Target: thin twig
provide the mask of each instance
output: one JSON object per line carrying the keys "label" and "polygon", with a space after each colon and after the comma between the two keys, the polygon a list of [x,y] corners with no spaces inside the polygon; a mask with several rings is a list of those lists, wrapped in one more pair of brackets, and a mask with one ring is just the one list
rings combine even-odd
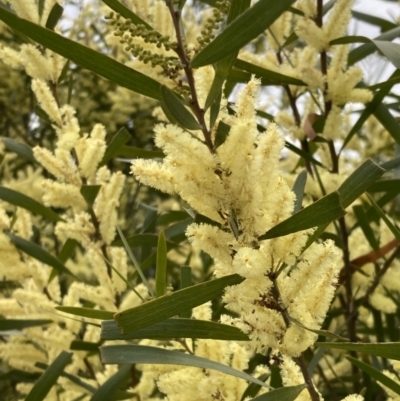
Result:
{"label": "thin twig", "polygon": [[180,22],[181,15],[180,11],[175,9],[172,1],[167,1],[166,4],[170,11],[176,33],[177,47],[174,49],[180,60],[185,73],[190,90],[191,96],[190,106],[201,127],[205,143],[211,152],[214,152],[211,134],[207,127],[204,116],[205,114],[204,109],[200,105],[198,100],[193,72],[190,66],[190,60],[186,52],[182,37]]}

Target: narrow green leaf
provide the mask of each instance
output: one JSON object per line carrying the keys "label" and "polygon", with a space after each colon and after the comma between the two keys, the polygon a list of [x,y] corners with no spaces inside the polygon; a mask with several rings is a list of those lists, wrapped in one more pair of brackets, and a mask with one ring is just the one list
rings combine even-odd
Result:
{"label": "narrow green leaf", "polygon": [[180,288],[183,289],[192,286],[192,270],[190,266],[184,266],[186,265],[180,267]]}
{"label": "narrow green leaf", "polygon": [[124,335],[172,317],[190,308],[196,307],[221,295],[223,289],[227,286],[238,284],[244,280],[244,279],[238,275],[234,274],[179,290],[173,293],[150,301],[137,307],[116,313],[114,319]]}
{"label": "narrow green leaf", "polygon": [[[215,105],[219,103],[218,98],[220,99],[222,95],[222,88],[229,73],[238,54],[238,51],[236,51],[221,60],[216,64],[215,69],[215,73],[213,81],[206,100],[204,107],[206,111],[211,105]],[[246,10],[250,7],[251,1],[249,0],[233,0],[230,6],[227,19],[227,26]],[[210,123],[210,126],[213,127],[214,123]],[[219,107],[218,110],[219,113]]]}
{"label": "narrow green leaf", "polygon": [[397,24],[394,23],[390,21],[380,18],[376,16],[363,13],[358,11],[352,10],[352,14],[354,18],[364,22],[380,27],[382,31],[386,31],[397,27]]}
{"label": "narrow green leaf", "polygon": [[45,399],[51,388],[54,385],[66,366],[72,361],[72,353],[62,351],[41,376],[35,384],[24,401],[41,401]]}
{"label": "narrow green leaf", "polygon": [[38,13],[40,18],[42,17],[44,8],[44,4],[45,0],[38,0]]}
{"label": "narrow green leaf", "polygon": [[305,15],[303,11],[302,11],[297,8],[290,6],[292,7],[289,7],[287,11],[292,13],[296,15],[303,16],[304,18],[304,14]]}
{"label": "narrow green leaf", "polygon": [[[96,390],[96,388],[88,384],[76,376],[73,375],[65,372],[61,372],[60,376],[68,378],[70,381],[86,390],[89,393],[94,393]],[[49,365],[40,362],[36,362],[35,365],[37,367],[44,370],[48,369]]]}
{"label": "narrow green leaf", "polygon": [[328,43],[332,46],[337,45],[349,44],[354,43],[371,43],[371,39],[368,38],[363,36],[356,36],[350,35],[348,36],[340,37],[333,40]]}
{"label": "narrow green leaf", "polygon": [[24,320],[20,319],[0,319],[0,331],[17,330],[23,330],[21,329],[32,327],[46,325],[52,323],[52,320],[48,320],[40,319],[37,320],[29,319]]}
{"label": "narrow green leaf", "polygon": [[372,206],[378,214],[383,220],[394,236],[399,242],[400,240],[400,231],[392,222],[385,213],[373,199],[368,193],[367,195]]}
{"label": "narrow green leaf", "polygon": [[40,104],[36,104],[34,107],[34,110],[36,114],[39,118],[51,126],[52,122],[50,118],[46,112],[38,105]]}
{"label": "narrow green leaf", "polygon": [[293,214],[298,212],[301,210],[302,206],[302,202],[304,193],[304,189],[306,184],[307,178],[307,172],[306,170],[302,170],[297,177],[293,186],[292,191],[295,193],[296,197]]}
{"label": "narrow green leaf", "polygon": [[[400,78],[398,75],[397,77],[388,79],[376,84],[368,86],[366,88],[372,91],[374,91],[383,88],[387,88],[391,89],[392,87],[400,82]],[[389,109],[390,107],[393,103],[388,103],[386,105]],[[398,103],[394,103],[396,105],[398,105]]]}
{"label": "narrow green leaf", "polygon": [[342,184],[338,189],[343,207],[346,208],[351,205],[354,201],[366,191],[368,187],[384,174],[385,170],[370,159],[368,159],[359,166]]}
{"label": "narrow green leaf", "polygon": [[375,250],[379,249],[379,243],[375,237],[374,233],[371,227],[371,223],[366,214],[362,205],[355,205],[353,208],[354,213],[361,228],[363,232],[371,247]]}
{"label": "narrow green leaf", "polygon": [[196,224],[206,224],[217,227],[220,229],[222,229],[222,225],[219,223],[201,214],[197,213],[195,216],[195,220],[194,220]]}
{"label": "narrow green leaf", "polygon": [[134,24],[139,25],[143,25],[152,30],[154,29],[147,23],[147,22],[143,20],[128,8],[122,4],[122,3],[117,0],[100,0],[104,3],[114,11],[119,14],[126,19],[130,19]]}
{"label": "narrow green leaf", "polygon": [[397,143],[400,144],[400,124],[384,104],[380,104],[374,109],[373,113],[374,115]]}
{"label": "narrow green leaf", "polygon": [[[244,401],[246,398],[253,399],[253,397],[255,397],[261,388],[261,386],[257,384],[252,383],[251,382],[243,393],[241,397],[240,401]],[[268,374],[264,374],[260,376],[259,375],[258,380],[265,382],[268,379],[270,375]]]}
{"label": "narrow green leaf", "polygon": [[[164,85],[161,85],[161,94],[163,102],[161,105],[162,108],[166,107],[168,111],[181,126],[189,130],[197,130],[201,129],[201,127],[191,112],[186,108],[178,95],[173,91]],[[173,123],[175,121],[170,121]]]}
{"label": "narrow green leaf", "polygon": [[185,211],[177,211],[171,210],[173,211],[169,211],[164,214],[158,216],[157,219],[157,225],[160,226],[168,225],[172,223],[186,219],[188,215]]}
{"label": "narrow green leaf", "polygon": [[213,99],[213,103],[211,104],[210,111],[210,128],[211,130],[214,126],[219,114],[222,96],[222,88],[217,94],[217,95],[215,99]]}
{"label": "narrow green leaf", "polygon": [[[2,373],[0,376],[0,382],[1,380],[4,384],[4,381],[9,380],[14,380],[20,382],[35,381],[40,377],[40,373],[36,373],[23,371],[18,369],[10,369],[6,373]],[[1,8],[1,4],[0,2],[0,6]]]}
{"label": "narrow green leaf", "polygon": [[152,297],[156,297],[155,296],[154,292],[148,281],[144,275],[139,264],[130,247],[122,231],[119,226],[117,226],[117,230],[120,237],[123,243],[125,249],[128,254],[129,257],[134,266],[136,271],[140,277],[143,283],[147,288],[149,293]]}
{"label": "narrow green leaf", "polygon": [[110,143],[107,147],[106,151],[100,164],[100,165],[104,165],[105,164],[111,159],[115,156],[117,155],[123,145],[124,146],[131,138],[131,136],[124,126],[115,135],[112,139]]}
{"label": "narrow green leaf", "polygon": [[164,231],[161,231],[158,237],[157,253],[156,266],[156,297],[160,297],[166,294],[167,278],[167,248],[165,236]]}
{"label": "narrow green leaf", "polygon": [[288,76],[269,70],[263,68],[240,59],[237,59],[234,64],[236,68],[242,69],[254,75],[258,78],[264,79],[267,83],[269,80],[271,85],[281,85],[285,84],[290,85],[305,86],[306,84],[300,80],[292,77]]}
{"label": "narrow green leaf", "polygon": [[397,360],[400,360],[400,343],[395,342],[377,343],[362,343],[328,342],[318,342],[314,344],[319,347],[339,349],[344,350],[353,351],[385,358]]}
{"label": "narrow green leaf", "polygon": [[76,240],[70,238],[68,239],[67,239],[62,248],[59,255],[58,254],[58,258],[64,265],[67,261],[72,255],[78,243]]}
{"label": "narrow green leaf", "polygon": [[70,69],[70,62],[68,59],[65,63],[63,68],[60,74],[59,78],[57,82],[57,84],[60,84],[67,80],[68,73]]}
{"label": "narrow green leaf", "polygon": [[14,245],[20,250],[24,252],[35,259],[52,267],[58,271],[58,273],[65,273],[70,275],[76,278],[74,274],[59,260],[38,245],[30,241],[24,239],[16,235],[11,233],[7,233]]}
{"label": "narrow green leaf", "polygon": [[100,343],[96,343],[85,341],[77,340],[75,340],[71,342],[69,350],[73,350],[80,351],[97,352],[100,345]]}
{"label": "narrow green leaf", "polygon": [[336,191],[323,197],[309,206],[294,214],[290,217],[269,230],[266,233],[259,237],[259,240],[264,240],[278,237],[326,224],[331,222],[345,215],[346,213],[341,204],[339,193]]}
{"label": "narrow green leaf", "polygon": [[166,340],[174,338],[209,339],[231,341],[249,341],[247,335],[235,327],[210,321],[205,321],[186,318],[172,318],[154,324],[127,334],[121,334],[121,330],[117,325],[114,320],[107,320],[102,322],[101,327],[101,340],[121,340],[144,339],[153,339]]}
{"label": "narrow green leaf", "polygon": [[386,179],[382,180],[381,180],[374,183],[368,187],[368,192],[370,193],[383,192],[388,192],[392,190],[394,188],[399,187],[400,183],[400,179],[390,179],[384,180]]}
{"label": "narrow green leaf", "polygon": [[381,164],[381,167],[385,169],[385,170],[389,170],[394,169],[400,166],[400,157],[398,157]]}
{"label": "narrow green leaf", "polygon": [[113,346],[105,346],[100,348],[102,363],[111,364],[168,364],[188,366],[214,370],[240,378],[260,385],[264,387],[269,387],[267,384],[243,372],[230,367],[195,355],[182,353],[182,352],[147,346],[133,345],[117,345]]}
{"label": "narrow green leaf", "polygon": [[[352,65],[368,56],[376,51],[376,46],[372,43],[366,43],[351,51],[350,52],[348,58],[348,66]],[[383,41],[390,41],[400,36],[400,27],[398,26],[389,30],[375,38],[374,40]]]}
{"label": "narrow green leaf", "polygon": [[31,147],[23,143],[18,142],[11,138],[1,138],[4,143],[6,149],[17,154],[22,157],[30,161],[35,163],[37,161],[36,160],[33,155],[33,152]]}
{"label": "narrow green leaf", "polygon": [[184,220],[173,225],[167,228],[164,232],[167,239],[171,239],[176,237],[179,235],[184,234],[188,226],[193,223],[193,219],[189,218],[185,220]]}
{"label": "narrow green leaf", "polygon": [[390,60],[396,68],[400,69],[400,44],[386,41],[373,40],[372,42],[376,45],[376,46],[388,60]]}
{"label": "narrow green leaf", "polygon": [[[380,105],[381,105],[384,98],[389,92],[392,86],[391,83],[390,85],[386,85],[379,90],[374,96],[372,101],[367,105],[354,125],[346,137],[341,149],[340,148],[339,155],[350,141],[355,134],[362,129],[365,122],[376,109]],[[387,82],[389,82],[396,78],[400,77],[400,71],[396,70],[390,77]]]}
{"label": "narrow green leaf", "polygon": [[0,199],[9,203],[15,206],[28,210],[33,213],[41,216],[49,220],[56,222],[63,220],[59,215],[49,208],[45,206],[33,199],[21,193],[5,187],[0,187]]}
{"label": "narrow green leaf", "polygon": [[289,320],[296,325],[306,330],[314,333],[324,337],[335,339],[342,341],[350,341],[350,340],[346,338],[334,333],[327,330],[322,330],[312,329],[304,325],[295,319],[290,317],[289,316]]}
{"label": "narrow green leaf", "polygon": [[312,155],[308,153],[303,151],[302,149],[298,148],[294,145],[289,142],[286,141],[285,143],[285,147],[292,151],[294,153],[300,156],[300,157],[313,163],[313,164],[324,168],[324,165],[319,161],[314,158],[313,157]]}
{"label": "narrow green leaf", "polygon": [[93,72],[98,75],[111,81],[118,85],[154,99],[161,100],[160,88],[160,84],[151,78],[128,67],[107,56],[87,47],[61,36],[50,30],[18,17],[4,9],[0,7],[0,19],[12,28],[26,35],[33,40],[45,47],[72,61],[78,65]]}
{"label": "narrow green leaf", "polygon": [[[154,234],[137,234],[125,239],[130,247],[157,247],[158,243],[158,236]],[[167,249],[169,250],[175,248],[180,245],[170,241],[166,241]],[[119,247],[124,245],[122,240],[115,240],[112,244],[112,246],[117,246]]]}
{"label": "narrow green leaf", "polygon": [[88,205],[92,206],[101,188],[101,185],[82,185],[80,192]]}
{"label": "narrow green leaf", "polygon": [[131,365],[126,365],[119,368],[118,373],[116,373],[105,381],[97,390],[91,399],[91,401],[113,401],[116,399],[115,396],[119,388],[127,381],[128,375],[131,369]]}
{"label": "narrow green leaf", "polygon": [[224,143],[228,136],[230,131],[231,126],[230,126],[222,121],[220,121],[218,125],[217,130],[215,136],[214,148],[216,149]]}
{"label": "narrow green leaf", "polygon": [[[192,271],[190,266],[185,266],[185,265],[180,267],[180,289],[188,288],[188,287],[192,286]],[[183,318],[190,318],[192,314],[192,311],[193,310],[189,309],[186,311],[181,312],[180,317]]]}
{"label": "narrow green leaf", "polygon": [[219,61],[216,65],[214,78],[211,87],[207,96],[204,108],[206,110],[212,105],[218,104],[218,100],[222,94],[222,89],[225,82],[229,75],[233,65],[238,53],[238,50]]}
{"label": "narrow green leaf", "polygon": [[122,146],[119,150],[116,156],[120,156],[130,158],[142,158],[146,159],[155,158],[163,158],[164,156],[163,152],[162,151],[154,150],[149,150],[128,146]]}
{"label": "narrow green leaf", "polygon": [[284,387],[280,388],[270,391],[252,399],[252,401],[295,401],[298,396],[307,386],[306,384],[301,384],[303,385]]}
{"label": "narrow green leaf", "polygon": [[400,394],[400,385],[389,377],[372,366],[362,361],[352,357],[346,356],[347,359],[354,365],[371,377],[393,391],[397,394]]}
{"label": "narrow green leaf", "polygon": [[63,13],[64,10],[62,6],[57,3],[55,3],[49,15],[45,25],[47,29],[54,30]]}
{"label": "narrow green leaf", "polygon": [[224,31],[220,34],[209,44],[194,57],[191,63],[192,68],[196,68],[217,62],[232,53],[237,51],[268,28],[275,20],[293,4],[295,0],[282,0],[278,2],[273,0],[261,0],[252,7],[246,11],[229,24]]}
{"label": "narrow green leaf", "polygon": [[107,320],[112,319],[115,312],[100,310],[90,308],[78,307],[60,306],[56,306],[58,307],[54,308],[62,312],[78,316],[86,317],[94,319],[105,320]]}

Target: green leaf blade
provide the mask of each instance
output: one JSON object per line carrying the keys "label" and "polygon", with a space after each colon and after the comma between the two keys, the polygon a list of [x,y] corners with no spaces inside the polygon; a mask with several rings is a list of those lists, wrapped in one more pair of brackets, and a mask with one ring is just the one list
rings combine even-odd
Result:
{"label": "green leaf blade", "polygon": [[370,159],[368,159],[353,172],[342,184],[338,189],[343,207],[346,208],[351,205],[354,201],[366,191],[368,187],[384,174],[385,170]]}
{"label": "green leaf blade", "polygon": [[26,401],[40,401],[44,400],[53,385],[54,385],[66,366],[72,361],[72,353],[62,351],[46,370],[34,385],[25,400]]}
{"label": "green leaf blade", "polygon": [[303,385],[285,387],[279,388],[266,393],[252,399],[252,401],[294,401],[303,390],[307,387],[306,384],[301,384]]}
{"label": "green leaf blade", "polygon": [[128,345],[117,345],[115,346],[106,346],[100,348],[101,358],[104,364],[136,364],[140,363],[155,364],[170,364],[188,366],[214,370],[240,378],[260,385],[268,388],[267,384],[245,373],[222,364],[195,355],[153,347],[148,346]]}
{"label": "green leaf blade", "polygon": [[105,164],[111,159],[115,156],[119,154],[120,150],[131,138],[131,136],[124,126],[115,135],[112,139],[110,143],[107,147],[105,153],[101,162],[100,165],[104,165]]}
{"label": "green leaf blade", "polygon": [[268,70],[240,59],[235,60],[235,67],[242,69],[254,75],[264,81],[263,85],[266,85],[268,81],[270,85],[290,85],[305,86],[306,84],[302,81],[298,79],[278,73],[274,71]]}
{"label": "green leaf blade", "polygon": [[345,356],[350,362],[368,375],[372,377],[377,381],[381,383],[386,387],[398,394],[400,394],[400,385],[389,377],[372,366],[364,362],[349,356]]}
{"label": "green leaf blade", "polygon": [[294,214],[290,217],[272,228],[259,238],[259,240],[264,240],[278,237],[301,231],[326,224],[345,215],[346,213],[341,204],[340,197],[338,192],[334,192],[320,199],[309,206]]}
{"label": "green leaf blade", "polygon": [[130,19],[134,24],[139,25],[144,25],[148,28],[152,30],[154,28],[142,19],[136,14],[117,0],[100,0],[104,3],[110,8],[114,11],[119,14],[126,19]]}
{"label": "green leaf blade", "polygon": [[34,163],[36,162],[36,160],[33,154],[32,148],[24,143],[18,142],[11,138],[1,138],[4,143],[6,149],[12,152],[14,152],[20,156]]}
{"label": "green leaf blade", "polygon": [[55,309],[65,313],[71,314],[77,316],[86,317],[94,319],[103,320],[108,320],[112,319],[115,312],[100,310],[89,308],[79,307],[61,306],[57,306]]}
{"label": "green leaf blade", "polygon": [[226,286],[238,284],[245,279],[236,274],[234,274],[176,291],[177,292],[158,298],[134,308],[119,312],[114,315],[114,319],[124,335],[175,316],[186,310],[200,305],[220,295]]}
{"label": "green leaf blade", "polygon": [[238,17],[219,35],[208,45],[193,58],[191,65],[194,69],[202,66],[214,63],[222,59],[232,53],[238,50],[267,29],[275,20],[293,4],[295,0],[282,0],[278,2],[273,0],[261,0],[252,7]]}
{"label": "green leaf blade", "polygon": [[14,190],[4,187],[0,187],[0,199],[18,207],[20,207],[54,222],[63,221],[63,219],[59,215],[49,208],[29,197],[28,196]]}
{"label": "green leaf blade", "polygon": [[400,69],[400,44],[386,41],[374,40],[372,41],[375,45],[389,61],[391,61],[396,68]]}
{"label": "green leaf blade", "polygon": [[20,330],[31,327],[41,326],[45,325],[50,324],[54,321],[51,320],[39,319],[36,320],[32,319],[0,319],[0,331],[16,330]]}
{"label": "green leaf blade", "polygon": [[296,196],[295,204],[294,208],[293,213],[296,213],[300,211],[302,207],[302,204],[305,186],[307,181],[307,172],[308,171],[304,170],[300,172],[300,173],[296,178],[295,182],[292,189]]}
{"label": "green leaf blade", "polygon": [[122,334],[120,329],[117,325],[114,320],[106,320],[101,323],[101,340],[121,340],[144,339],[153,339],[166,340],[175,338],[209,339],[231,341],[249,341],[247,335],[235,327],[210,321],[197,320],[186,318],[173,318],[159,322],[147,327],[126,334]]}
{"label": "green leaf blade", "polygon": [[63,13],[64,9],[60,4],[56,3],[55,3],[52,9],[49,14],[48,18],[45,27],[51,30],[54,30]]}
{"label": "green leaf blade", "polygon": [[158,238],[157,250],[156,269],[156,297],[160,297],[166,294],[167,278],[167,246],[164,231],[161,231]]}
{"label": "green leaf blade", "polygon": [[30,241],[28,241],[12,233],[8,233],[8,235],[16,247],[30,256],[39,261],[52,267],[58,271],[58,273],[65,273],[75,277],[65,265],[59,260],[38,245]]}
{"label": "green leaf blade", "polygon": [[376,356],[389,359],[400,360],[400,343],[396,342],[376,343],[361,343],[327,342],[318,342],[314,345],[321,347],[338,349],[357,352]]}
{"label": "green leaf blade", "polygon": [[116,399],[115,396],[118,390],[126,381],[132,365],[125,365],[120,368],[116,373],[105,381],[96,391],[90,401],[113,401]]}
{"label": "green leaf blade", "polygon": [[[202,128],[194,117],[184,105],[178,95],[163,84],[161,87],[161,94],[163,102],[160,103],[163,110],[166,108],[166,115],[172,115],[173,119],[180,125],[184,128],[191,130],[199,130]],[[173,123],[175,121],[170,121]]]}

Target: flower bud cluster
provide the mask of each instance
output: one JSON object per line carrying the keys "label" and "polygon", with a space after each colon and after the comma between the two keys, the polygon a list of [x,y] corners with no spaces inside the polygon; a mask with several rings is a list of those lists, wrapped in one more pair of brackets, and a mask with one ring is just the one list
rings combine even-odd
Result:
{"label": "flower bud cluster", "polygon": [[178,58],[173,56],[167,56],[161,53],[156,54],[153,50],[145,49],[140,43],[135,42],[135,38],[141,37],[145,44],[153,44],[159,49],[163,48],[165,52],[173,50],[177,47],[177,43],[172,41],[169,35],[162,35],[157,31],[142,24],[134,24],[130,19],[122,20],[120,14],[111,13],[107,18],[113,26],[115,26],[114,36],[120,37],[120,43],[125,45],[124,49],[145,64],[150,63],[152,67],[160,66],[163,70],[164,74],[171,79],[175,79],[180,75],[182,68],[181,64]]}
{"label": "flower bud cluster", "polygon": [[197,40],[200,45],[200,49],[206,46],[216,36],[212,33],[220,28],[220,23],[225,20],[225,16],[228,12],[231,4],[231,0],[220,0],[215,3],[215,8],[212,9],[213,16],[207,19],[203,29],[201,31],[201,36],[198,37]]}

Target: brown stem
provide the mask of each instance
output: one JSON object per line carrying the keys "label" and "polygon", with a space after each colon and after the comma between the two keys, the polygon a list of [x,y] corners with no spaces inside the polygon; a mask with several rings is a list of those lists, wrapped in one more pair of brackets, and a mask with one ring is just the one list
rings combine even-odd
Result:
{"label": "brown stem", "polygon": [[[301,356],[295,359],[299,366],[306,384],[307,384],[307,389],[309,393],[310,397],[312,401],[320,401],[320,397],[313,383],[310,375],[307,368],[307,364],[306,360],[302,354]],[[271,290],[273,296],[278,305],[282,305],[282,299],[278,285],[277,281],[277,277],[274,273],[269,275],[269,277],[273,284]],[[286,309],[283,307],[279,310],[281,314],[285,324],[287,328],[291,326],[290,317]]]}
{"label": "brown stem", "polygon": [[[331,157],[332,165],[331,173],[339,173],[339,165],[338,156],[335,150],[333,140],[329,140],[328,144]],[[332,108],[332,102],[329,100],[327,100],[328,84],[326,80],[325,81],[324,90],[323,94],[324,98],[324,115],[326,120]],[[323,0],[317,0],[317,10],[316,23],[318,27],[322,28],[323,24]],[[327,54],[325,50],[320,53],[320,60],[321,72],[326,78],[327,74]]]}
{"label": "brown stem", "polygon": [[[351,274],[354,274],[357,270],[363,266],[368,263],[375,263],[379,258],[384,257],[393,249],[400,246],[400,242],[396,239],[393,240],[384,245],[380,248],[358,257],[350,261],[351,269]],[[339,276],[338,285],[339,286],[343,283],[345,279],[346,273],[345,267],[343,267]]]}
{"label": "brown stem", "polygon": [[86,367],[88,371],[90,376],[93,380],[97,380],[96,377],[96,375],[92,366],[87,357],[86,356],[83,360]]}
{"label": "brown stem", "polygon": [[205,114],[204,109],[201,108],[199,103],[195,86],[195,82],[192,69],[189,65],[190,64],[190,60],[187,54],[183,43],[180,22],[181,12],[175,9],[172,1],[167,1],[167,5],[170,11],[176,33],[177,43],[177,47],[175,50],[180,60],[186,75],[186,76],[190,90],[191,96],[190,106],[200,125],[203,133],[205,143],[211,152],[214,152],[212,139],[211,136],[211,132],[207,128],[204,116]]}
{"label": "brown stem", "polygon": [[[396,258],[396,257],[400,255],[400,246],[399,244],[385,262],[381,269],[377,272],[373,281],[370,286],[366,291],[364,295],[361,303],[359,304],[357,308],[359,308],[364,305],[368,303],[368,300],[370,296],[375,290],[379,284],[379,283],[381,279],[388,270],[390,267],[392,263]],[[358,311],[356,310],[353,312],[355,313]]]}

